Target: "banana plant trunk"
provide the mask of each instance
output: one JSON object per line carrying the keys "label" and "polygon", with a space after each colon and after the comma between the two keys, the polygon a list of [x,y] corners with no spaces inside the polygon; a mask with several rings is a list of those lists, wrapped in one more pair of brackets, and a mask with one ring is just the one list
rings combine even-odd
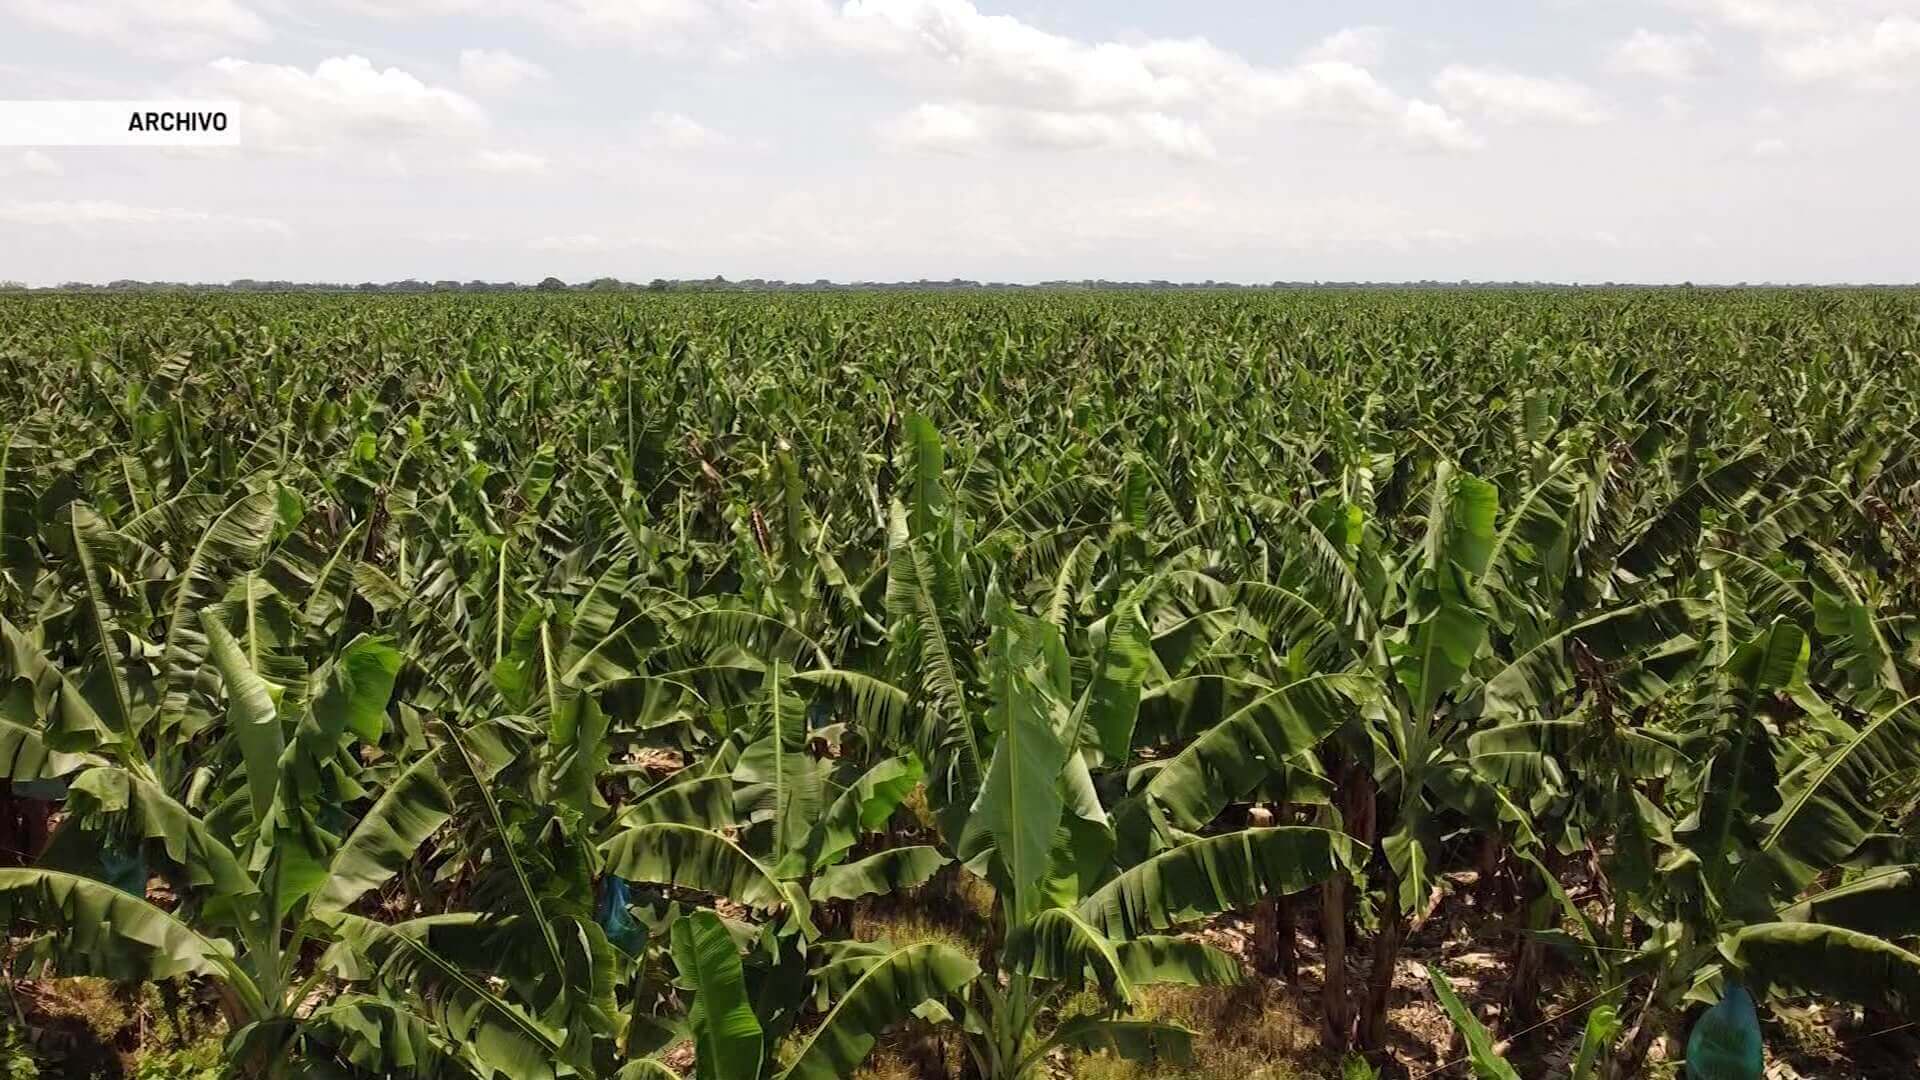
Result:
{"label": "banana plant trunk", "polygon": [[939,1031],[926,1021],[916,1020],[910,1026],[903,1042],[903,1056],[914,1071],[913,1075],[931,1080],[949,1080],[952,1075],[948,1062],[946,1047]]}
{"label": "banana plant trunk", "polygon": [[1347,879],[1337,871],[1321,885],[1321,933],[1323,946],[1324,974],[1322,996],[1325,1033],[1330,1048],[1337,1052],[1349,1049],[1352,1044],[1352,1023],[1346,973]]}
{"label": "banana plant trunk", "polygon": [[19,794],[13,790],[11,781],[0,781],[0,866],[31,866],[45,850],[51,836],[52,802]]}
{"label": "banana plant trunk", "polygon": [[[1364,1037],[1365,1027],[1356,1032],[1355,1012],[1346,971],[1346,947],[1349,940],[1349,882],[1338,872],[1322,886],[1322,916],[1326,971],[1323,998],[1329,1035],[1335,1049],[1343,1050],[1352,1047],[1357,1033]],[[1361,762],[1351,760],[1335,751],[1327,772],[1337,778],[1337,792],[1344,830],[1365,850],[1374,846],[1377,828],[1377,785],[1371,771]]]}
{"label": "banana plant trunk", "polygon": [[[1528,876],[1519,903],[1523,928],[1516,936],[1506,1001],[1502,1019],[1509,1036],[1536,1023],[1541,1017],[1539,1006],[1540,988],[1546,956],[1545,945],[1532,930],[1545,929],[1548,913],[1541,911],[1539,901],[1546,893],[1545,885],[1533,876]],[[1557,877],[1563,868],[1560,856],[1550,846],[1544,853],[1547,869]]]}
{"label": "banana plant trunk", "polygon": [[1500,835],[1494,831],[1482,835],[1476,851],[1476,872],[1475,896],[1477,904],[1483,914],[1504,914],[1511,908],[1513,897],[1502,872],[1505,846]]}
{"label": "banana plant trunk", "polygon": [[1604,1080],[1627,1080],[1639,1076],[1659,1029],[1658,1002],[1660,983],[1658,979],[1648,992],[1634,1021],[1606,1063],[1603,1072]]}
{"label": "banana plant trunk", "polygon": [[[1263,975],[1280,978],[1291,985],[1296,983],[1298,966],[1294,902],[1292,896],[1283,894],[1260,902],[1254,907],[1252,948],[1256,969]],[[1270,812],[1263,808],[1255,808],[1249,815],[1249,826],[1262,826],[1292,822],[1291,805],[1283,803]]]}
{"label": "banana plant trunk", "polygon": [[1385,868],[1380,881],[1385,898],[1381,911],[1381,925],[1373,943],[1373,951],[1360,1025],[1360,1043],[1364,1050],[1375,1052],[1385,1050],[1388,1035],[1387,1014],[1398,955],[1404,942],[1406,930],[1406,916],[1398,904],[1398,882],[1391,868]]}
{"label": "banana plant trunk", "polygon": [[1298,962],[1296,943],[1296,918],[1293,898],[1289,895],[1282,895],[1256,904],[1253,919],[1253,948],[1256,966],[1261,974],[1279,978],[1291,985],[1297,982]]}

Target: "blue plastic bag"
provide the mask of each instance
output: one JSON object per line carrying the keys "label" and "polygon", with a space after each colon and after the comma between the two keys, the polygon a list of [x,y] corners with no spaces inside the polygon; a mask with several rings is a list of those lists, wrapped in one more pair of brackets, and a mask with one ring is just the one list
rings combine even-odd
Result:
{"label": "blue plastic bag", "polygon": [[122,846],[110,841],[101,845],[99,857],[104,882],[136,897],[145,898],[148,878],[148,871],[143,850],[138,843]]}
{"label": "blue plastic bag", "polygon": [[645,927],[634,918],[628,906],[631,902],[630,883],[624,878],[609,874],[603,879],[596,920],[611,943],[629,955],[636,955],[644,949],[648,934]]}
{"label": "blue plastic bag", "polygon": [[1754,1000],[1745,988],[1737,984],[1729,984],[1720,1002],[1700,1016],[1692,1028],[1685,1050],[1688,1080],[1761,1080],[1764,1068],[1763,1042]]}

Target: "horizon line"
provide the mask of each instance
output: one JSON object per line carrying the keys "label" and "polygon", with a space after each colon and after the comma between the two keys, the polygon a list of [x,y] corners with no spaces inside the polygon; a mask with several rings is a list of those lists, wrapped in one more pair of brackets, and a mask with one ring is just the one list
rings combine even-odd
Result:
{"label": "horizon line", "polygon": [[1274,279],[1265,281],[1072,278],[1053,278],[1012,281],[953,278],[806,280],[749,277],[657,278],[642,281],[606,276],[570,281],[551,276],[539,280],[501,279],[406,278],[359,282],[238,277],[221,282],[122,278],[103,281],[68,280],[55,283],[32,283],[0,278],[0,295],[33,292],[70,292],[211,291],[261,293],[320,292],[371,292],[406,293],[515,291],[620,292],[760,291],[997,290],[1009,291],[1059,289],[1089,290],[1180,291],[1226,290],[1269,291],[1364,288],[1446,290],[1497,289],[1643,289],[1777,290],[1781,289],[1920,290],[1920,281],[1573,281],[1534,279]]}

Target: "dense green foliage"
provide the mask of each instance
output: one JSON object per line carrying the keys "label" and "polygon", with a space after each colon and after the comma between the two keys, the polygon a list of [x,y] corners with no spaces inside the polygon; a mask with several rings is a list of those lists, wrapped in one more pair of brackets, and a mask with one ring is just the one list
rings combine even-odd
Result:
{"label": "dense green foliage", "polygon": [[[1452,868],[1512,882],[1518,995],[1537,949],[1557,949],[1598,995],[1580,1068],[1631,1074],[1658,1019],[1739,981],[1760,1000],[1816,994],[1911,1018],[1920,1007],[1920,708],[1920,297],[1901,293],[1671,293],[557,297],[33,297],[0,303],[0,778],[63,803],[61,825],[37,862],[0,871],[0,910],[25,944],[17,962],[129,980],[192,978],[218,985],[236,1063],[253,1074],[662,1077],[662,1048],[690,1040],[700,1077],[847,1076],[890,1029],[928,1024],[986,1078],[1033,1076],[1066,1049],[1179,1058],[1193,1033],[1130,1016],[1143,984],[1234,982],[1240,965],[1186,933],[1208,917],[1314,891],[1330,968],[1324,998],[1329,1042],[1379,1050],[1395,953]],[[971,876],[996,898],[974,949],[850,939],[846,911],[879,898],[951,898]],[[1363,927],[1374,977],[1343,980],[1349,921]],[[1475,1067],[1507,1068],[1474,1020]]]}

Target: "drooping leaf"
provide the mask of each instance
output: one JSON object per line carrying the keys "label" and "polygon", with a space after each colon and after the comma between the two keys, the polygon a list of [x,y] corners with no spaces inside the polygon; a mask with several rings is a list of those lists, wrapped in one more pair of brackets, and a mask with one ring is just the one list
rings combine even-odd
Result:
{"label": "drooping leaf", "polygon": [[1692,483],[1642,527],[1637,535],[1624,546],[1619,558],[1621,565],[1642,577],[1694,545],[1700,534],[1703,513],[1710,508],[1729,506],[1738,500],[1760,479],[1766,467],[1766,457],[1757,448],[1742,453]]}
{"label": "drooping leaf", "polygon": [[[390,880],[453,815],[459,804],[461,770],[452,743],[441,742],[413,761],[389,783],[332,856],[323,883],[311,898],[310,910],[320,917],[348,909],[363,895]],[[489,722],[458,732],[482,779],[489,781],[512,760],[514,751],[502,724]]]}
{"label": "drooping leaf", "polygon": [[653,822],[622,830],[603,846],[607,871],[632,881],[666,884],[725,897],[750,907],[768,908],[790,901],[791,897],[772,872],[719,832],[671,822]]}
{"label": "drooping leaf", "polygon": [[1115,951],[1115,943],[1076,912],[1065,908],[1048,908],[1010,930],[1003,952],[1009,969],[1076,988],[1091,980],[1109,1000],[1130,1005],[1134,997],[1132,982]]}
{"label": "drooping leaf", "polygon": [[[237,925],[254,917],[251,899],[260,889],[234,852],[200,819],[153,781],[133,772],[110,765],[88,769],[71,779],[66,808],[82,819],[125,817],[128,837],[156,841],[167,862],[175,871],[174,882],[201,895],[203,918],[211,925]],[[112,850],[89,850],[90,869],[103,869]],[[53,869],[83,869],[62,864],[59,854],[50,851],[41,861]],[[135,895],[145,895],[146,873],[141,869],[136,876]]]}
{"label": "drooping leaf", "polygon": [[[40,732],[9,719],[0,719],[0,778],[22,785],[29,782],[56,780],[93,765],[105,764],[105,760],[94,755],[65,753],[50,748]],[[5,717],[4,707],[0,707],[0,717]]]}
{"label": "drooping leaf", "polygon": [[907,739],[903,728],[911,701],[906,691],[871,674],[852,670],[833,668],[795,672],[791,677],[796,684],[820,687],[844,708],[852,724],[862,730],[879,745],[894,745]]}
{"label": "drooping leaf", "polygon": [[904,510],[896,504],[890,526],[885,600],[889,616],[890,661],[904,668],[914,681],[910,686],[926,704],[926,714],[918,730],[911,733],[921,758],[934,770],[928,785],[929,801],[951,835],[960,835],[974,800],[978,797],[985,767],[974,719],[965,709],[965,659],[955,646],[954,610],[941,599],[941,574],[934,553],[909,532]]}
{"label": "drooping leaf", "polygon": [[913,537],[924,538],[932,535],[946,507],[946,497],[942,476],[945,466],[944,450],[941,438],[933,423],[924,414],[912,413],[906,419],[904,425],[906,448],[912,468],[911,509],[910,523]]}
{"label": "drooping leaf", "polygon": [[1116,1019],[1084,1016],[1065,1021],[1052,1039],[1055,1044],[1090,1053],[1106,1052],[1135,1063],[1181,1065],[1192,1061],[1192,1042],[1198,1033],[1183,1026],[1165,1021]]}
{"label": "drooping leaf", "polygon": [[1114,951],[1127,978],[1137,985],[1172,984],[1195,986],[1223,986],[1240,984],[1243,976],[1239,962],[1232,955],[1197,940],[1159,935],[1146,935],[1113,944]]}
{"label": "drooping leaf", "polygon": [[397,995],[350,993],[342,994],[312,1011],[298,1027],[298,1038],[304,1045],[300,1052],[310,1061],[324,1061],[329,1053],[367,1072],[430,1076],[456,1076],[477,1074],[479,1062],[460,1061],[460,1051],[449,1053],[439,1044],[444,1037],[433,1021]]}
{"label": "drooping leaf", "polygon": [[1077,910],[1083,918],[1113,940],[1127,940],[1220,912],[1250,905],[1264,898],[1301,891],[1340,871],[1353,860],[1353,841],[1343,834],[1324,829],[1292,826],[1241,830],[1198,839],[1124,870],[1081,902]]}
{"label": "drooping leaf", "polygon": [[1442,461],[1435,471],[1434,490],[1430,505],[1426,554],[1428,570],[1439,570],[1450,565],[1474,577],[1485,575],[1494,552],[1500,492],[1492,483],[1455,468],[1450,462]]}
{"label": "drooping leaf", "polygon": [[1800,922],[1774,922],[1746,926],[1731,936],[1721,951],[1750,974],[1776,990],[1817,994],[1906,1016],[1920,1006],[1920,957],[1879,937],[1842,927]]}
{"label": "drooping leaf", "polygon": [[470,1046],[475,1057],[510,1080],[554,1080],[568,1057],[564,1035],[498,994],[482,975],[468,970],[436,946],[436,931],[445,920],[423,918],[390,925],[344,913],[331,926],[336,939],[325,963],[349,978],[376,977],[406,987],[433,1003],[435,1023],[459,1044]]}
{"label": "drooping leaf", "polygon": [[952,860],[931,846],[917,845],[885,850],[853,862],[829,867],[812,881],[808,889],[809,898],[817,902],[851,899],[878,894],[890,894],[924,884],[942,867]]}
{"label": "drooping leaf", "polygon": [[124,981],[164,980],[192,974],[227,980],[242,994],[252,993],[254,1004],[260,1004],[257,991],[233,963],[231,947],[223,941],[207,938],[162,909],[100,881],[51,870],[32,868],[0,868],[0,914],[31,917],[38,926],[52,929],[60,968],[66,973],[96,975]]}
{"label": "drooping leaf", "polygon": [[681,978],[695,991],[688,1022],[695,1036],[697,1076],[703,1080],[757,1080],[764,1055],[762,1029],[747,997],[738,949],[731,935],[714,912],[699,910],[688,913],[674,923],[671,933],[672,953]]}
{"label": "drooping leaf", "polygon": [[34,729],[48,751],[76,753],[95,749],[115,741],[118,736],[88,698],[80,685],[72,680],[47,656],[34,636],[0,616],[0,675],[5,675],[4,685],[0,685],[0,717],[22,728]]}
{"label": "drooping leaf", "polygon": [[734,796],[734,780],[731,774],[688,776],[686,769],[640,795],[634,802],[622,807],[618,821],[622,827],[658,822],[670,822],[691,825],[711,830],[724,830],[738,824]]}
{"label": "drooping leaf", "polygon": [[1759,846],[1764,854],[1776,851],[1816,868],[1837,865],[1847,859],[1882,822],[1882,815],[1870,796],[1897,776],[1920,767],[1920,753],[1912,742],[1920,727],[1920,719],[1912,712],[1920,696],[1889,706],[1867,720],[1846,744],[1823,751],[1807,773],[1785,778],[1784,805],[1768,822],[1768,833]]}
{"label": "drooping leaf", "polygon": [[1828,889],[1778,910],[1776,918],[1781,922],[1818,924],[1839,927],[1888,939],[1905,938],[1920,932],[1920,871],[1912,867],[1878,869],[1857,880]]}
{"label": "drooping leaf", "polygon": [[119,562],[116,546],[118,538],[92,507],[75,501],[69,509],[73,549],[79,561],[85,592],[84,596],[99,660],[99,668],[110,693],[96,705],[106,726],[122,739],[134,739],[145,719],[146,709],[136,711],[133,693],[127,679],[127,658],[115,635],[120,632],[108,594],[107,569]]}
{"label": "drooping leaf", "polygon": [[1577,643],[1593,650],[1603,660],[1615,660],[1649,648],[1673,637],[1687,624],[1689,613],[1688,600],[1664,599],[1626,606],[1583,621],[1543,640],[1518,656],[1487,679],[1484,691],[1483,716],[1494,721],[1518,719],[1531,714],[1552,716],[1559,700],[1576,688],[1576,681],[1569,662],[1569,650]]}
{"label": "drooping leaf", "polygon": [[1170,819],[1182,829],[1197,830],[1209,823],[1230,801],[1241,797],[1295,756],[1309,752],[1345,721],[1353,709],[1346,695],[1357,685],[1351,676],[1315,676],[1267,691],[1194,739],[1173,758],[1159,766],[1141,792],[1164,806]]}
{"label": "drooping leaf", "polygon": [[821,1023],[799,1046],[792,1065],[781,1074],[782,1080],[836,1080],[851,1075],[865,1059],[880,1035],[913,1014],[923,1001],[941,1001],[980,975],[976,962],[946,946],[932,942],[922,942],[894,949],[868,962],[863,972],[836,1001]]}

